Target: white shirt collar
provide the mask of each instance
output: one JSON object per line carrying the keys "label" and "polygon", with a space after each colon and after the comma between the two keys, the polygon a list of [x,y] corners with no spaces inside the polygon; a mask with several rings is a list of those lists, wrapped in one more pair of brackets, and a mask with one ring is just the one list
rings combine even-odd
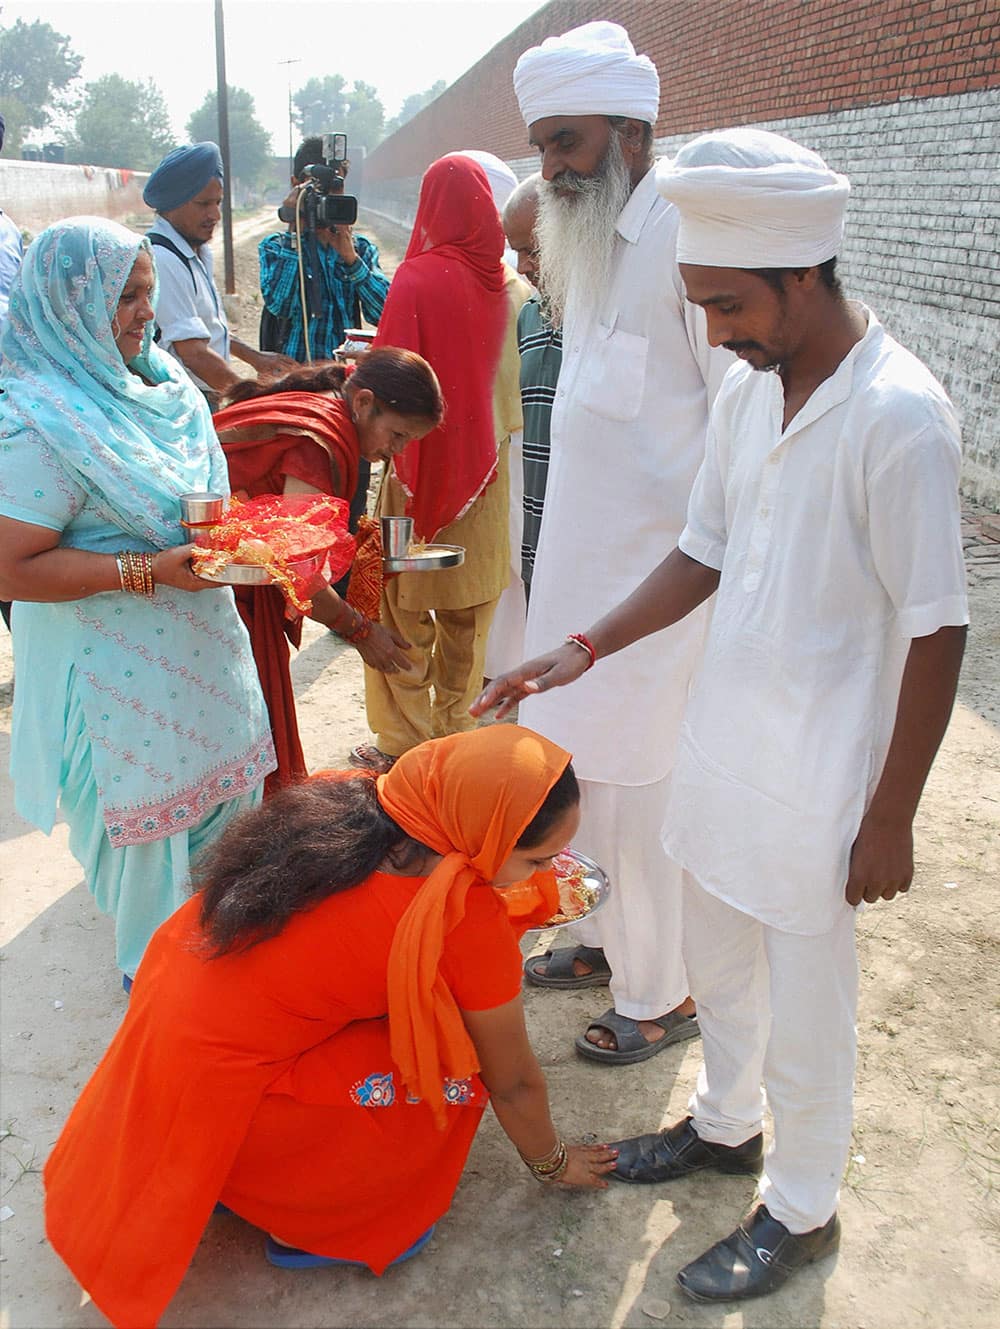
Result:
{"label": "white shirt collar", "polygon": [[[880,345],[884,334],[882,327],[874,313],[860,302],[851,302],[858,305],[867,318],[867,328],[863,337],[853,345],[832,374],[817,387],[790,422],[774,445],[777,447],[849,398],[852,392],[856,366],[862,357],[867,357],[869,350]],[[780,379],[776,385],[781,393]]]}
{"label": "white shirt collar", "polygon": [[173,241],[185,256],[192,258],[201,258],[200,247],[196,248],[161,214],[157,214],[149,229],[157,231]]}
{"label": "white shirt collar", "polygon": [[637,243],[649,212],[659,197],[656,185],[655,161],[646,174],[634,189],[619,216],[616,226],[619,235],[629,243],[633,244]]}

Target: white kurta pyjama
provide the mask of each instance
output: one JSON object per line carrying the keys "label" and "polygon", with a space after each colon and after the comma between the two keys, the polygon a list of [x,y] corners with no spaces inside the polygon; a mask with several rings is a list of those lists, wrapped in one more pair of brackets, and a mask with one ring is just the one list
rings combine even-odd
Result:
{"label": "white kurta pyjama", "polygon": [[[652,169],[633,191],[618,220],[612,283],[602,305],[596,305],[585,290],[571,289],[564,326],[562,366],[552,414],[550,468],[528,613],[525,653],[530,657],[554,647],[569,633],[581,631],[629,595],[673,548],[682,529],[691,487],[704,453],[709,389],[717,386],[733,357],[709,348],[701,311],[687,304],[675,257],[677,211],[658,196]],[[680,875],[659,846],[659,830],[644,798],[630,812],[627,787],[648,786],[668,778],[691,675],[700,651],[708,610],[603,662],[572,686],[523,701],[520,720],[572,751],[577,775],[587,783],[586,804],[612,832],[605,844],[588,838],[588,851],[610,864],[623,837],[637,842],[634,860],[647,868],[615,879],[611,900],[594,921],[588,940],[598,933],[615,975],[630,972],[627,990],[619,977],[611,984],[617,1012],[639,1019],[663,1013],[687,992],[679,948]],[[649,967],[625,964],[624,951],[636,918],[657,935],[648,950],[661,958]],[[605,796],[614,806],[596,808]]]}
{"label": "white kurta pyjama", "polygon": [[893,728],[902,672],[911,639],[968,622],[957,491],[960,466],[959,429],[943,388],[869,316],[868,332],[783,431],[783,392],[779,376],[740,366],[731,369],[714,404],[706,457],[693,491],[680,549],[722,573],[712,623],[679,741],[664,830],[666,850],[691,874],[685,895],[685,955],[703,1034],[705,1069],[691,1106],[696,1128],[706,1139],[735,1145],[760,1129],[762,1077],[776,1128],[760,1190],[774,1216],[798,1233],[820,1225],[833,1213],[850,1139],[855,1042],[856,976],[852,910],[844,898],[851,846],[882,769]]}

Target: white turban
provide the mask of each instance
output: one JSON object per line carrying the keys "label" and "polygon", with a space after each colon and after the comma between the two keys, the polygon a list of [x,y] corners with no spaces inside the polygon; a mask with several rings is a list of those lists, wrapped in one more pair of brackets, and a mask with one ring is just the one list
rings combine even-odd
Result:
{"label": "white turban", "polygon": [[518,183],[515,173],[503,160],[491,153],[479,150],[461,150],[447,154],[448,157],[461,156],[472,160],[482,167],[486,175],[497,210],[502,213],[504,206]]}
{"label": "white turban", "polygon": [[819,155],[780,135],[751,128],[738,128],[703,134],[683,146],[672,161],[663,160],[656,171],[659,193],[678,208],[680,219],[677,246],[677,261],[695,265],[746,269],[809,267],[838,255],[842,242],[846,204],[850,187],[848,178],[831,170]]}
{"label": "white turban", "polygon": [[621,116],[655,124],[659,105],[659,78],[653,62],[646,55],[638,55],[624,27],[609,21],[590,22],[523,52],[513,74],[515,92],[524,121],[529,126],[546,117],[593,115]]}

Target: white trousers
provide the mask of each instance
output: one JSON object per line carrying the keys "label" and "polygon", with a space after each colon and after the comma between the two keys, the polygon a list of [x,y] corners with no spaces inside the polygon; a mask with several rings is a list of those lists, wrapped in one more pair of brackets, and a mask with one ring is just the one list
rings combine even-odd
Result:
{"label": "white trousers", "polygon": [[610,987],[616,1013],[636,1020],[657,1018],[681,1004],[689,993],[681,949],[682,899],[682,870],[666,855],[661,842],[661,827],[667,795],[668,778],[648,785],[626,786],[581,781],[581,824],[572,846],[597,862],[607,873],[611,883],[610,898],[594,918],[567,930],[573,943],[603,947],[612,972]]}
{"label": "white trousers", "polygon": [[762,1081],[774,1125],[774,1139],[766,1155],[759,1194],[773,1216],[798,1235],[824,1225],[836,1209],[840,1183],[850,1146],[856,1049],[857,968],[854,911],[846,908],[832,931],[811,937],[779,931],[715,898],[684,873],[683,904],[685,960],[701,1028],[704,1064],[689,1106],[696,1131],[704,1140],[734,1147],[761,1130],[763,1108]]}

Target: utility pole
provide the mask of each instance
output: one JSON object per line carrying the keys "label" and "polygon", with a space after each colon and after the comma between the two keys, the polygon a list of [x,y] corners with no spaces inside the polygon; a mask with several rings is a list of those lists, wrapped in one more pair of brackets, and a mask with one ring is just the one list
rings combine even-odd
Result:
{"label": "utility pole", "polygon": [[231,168],[228,113],[228,92],[226,76],[223,0],[215,0],[215,25],[217,80],[217,97],[219,144],[223,165],[223,194],[222,207],[225,293],[232,295],[235,291],[235,282],[233,248],[231,191]]}
{"label": "utility pole", "polygon": [[[292,82],[291,69],[288,73],[288,154],[289,160],[288,164],[289,176],[293,174],[294,147],[293,130],[294,126],[293,117]],[[301,58],[291,58],[285,60],[277,61],[278,65],[290,66],[297,63],[301,63]]]}

